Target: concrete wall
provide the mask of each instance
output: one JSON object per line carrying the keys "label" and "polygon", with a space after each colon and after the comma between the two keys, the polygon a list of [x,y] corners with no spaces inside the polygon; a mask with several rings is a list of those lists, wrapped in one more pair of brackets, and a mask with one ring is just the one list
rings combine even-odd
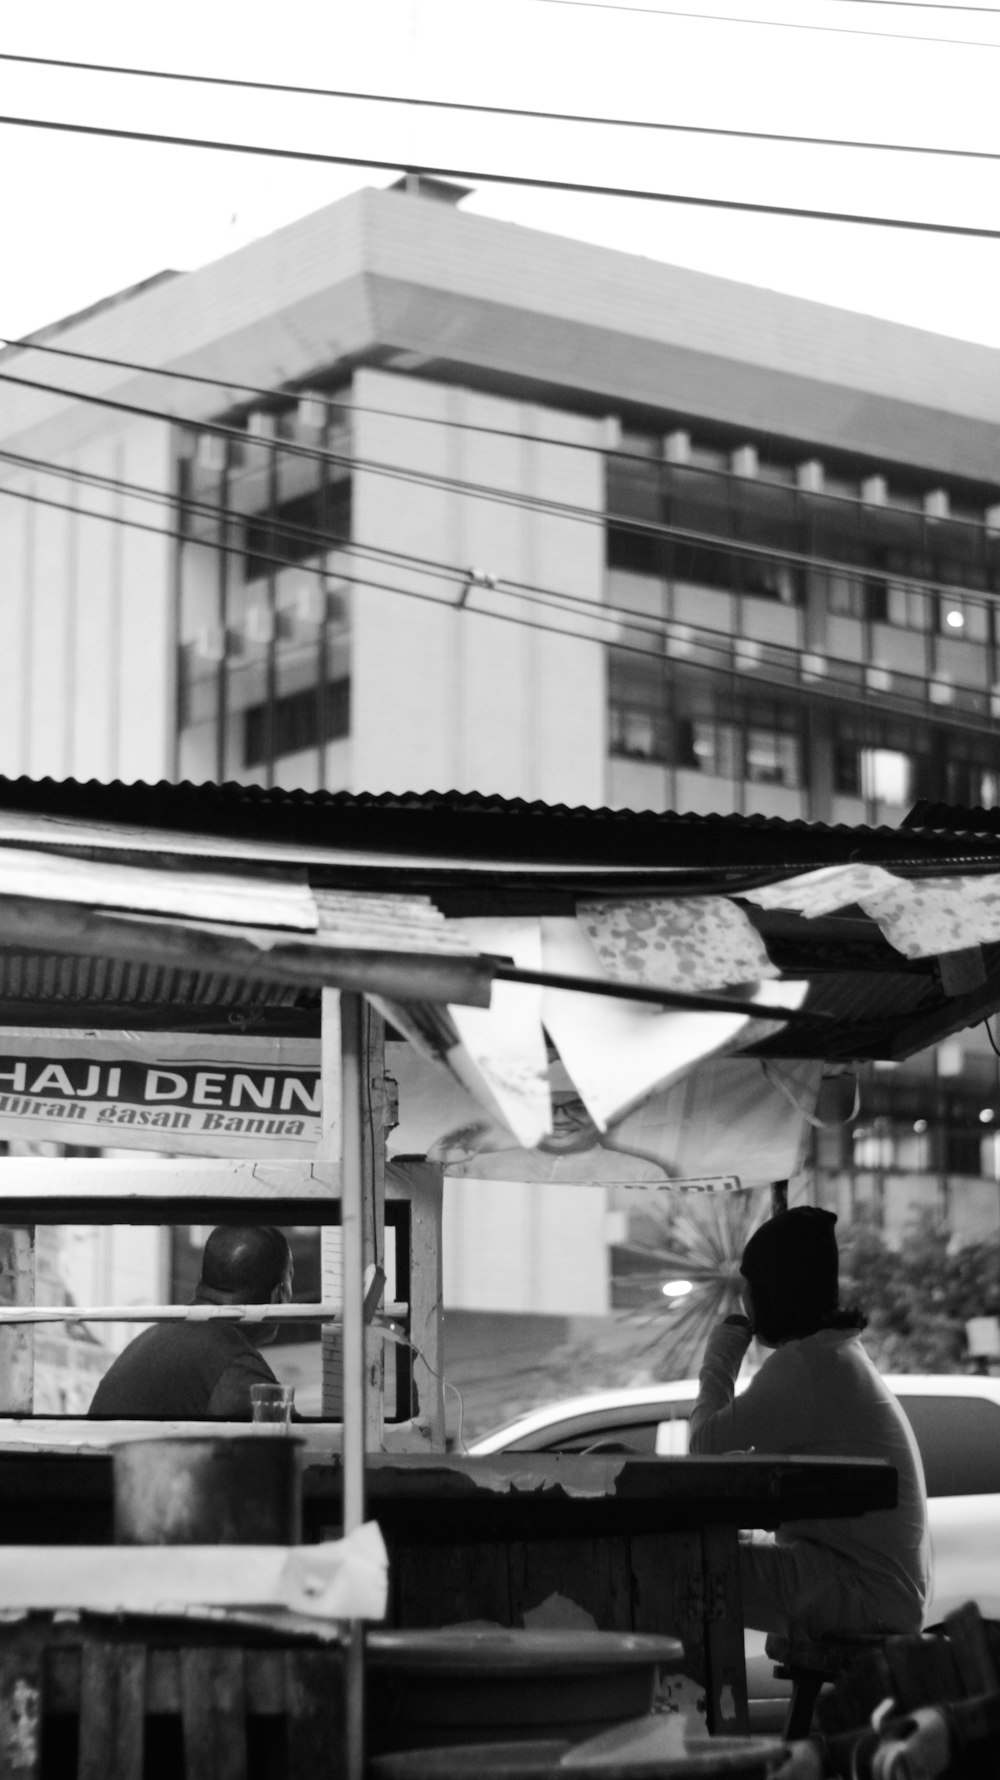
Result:
{"label": "concrete wall", "polygon": [[[470,591],[465,609],[457,608],[467,568],[600,602],[603,582],[603,531],[599,524],[517,503],[520,496],[561,503],[599,514],[603,506],[602,457],[574,446],[601,444],[603,425],[554,411],[366,369],[354,378],[356,469],[352,534],[358,543],[423,559],[429,564],[355,558],[351,569],[369,580],[353,594],[352,787],[359,790],[461,790],[595,806],[603,802],[607,743],[603,651],[596,643],[568,633],[583,629],[583,621],[479,586]],[[375,464],[497,491],[511,502],[446,486],[380,474]],[[475,423],[491,432],[427,424],[432,419]],[[564,627],[565,635],[529,628],[532,621]],[[379,409],[413,417],[401,419],[370,411]]]}
{"label": "concrete wall", "polygon": [[[170,600],[171,520],[168,510],[109,485],[123,482],[165,490],[170,489],[170,428],[161,423],[143,420],[97,434],[78,450],[53,459],[60,467],[108,479],[108,484],[88,484],[52,470],[0,471],[0,772],[9,775],[155,780],[168,773],[173,722],[173,654]],[[135,521],[145,529],[134,529],[121,521]]]}
{"label": "concrete wall", "polygon": [[607,1237],[607,1188],[575,1185],[445,1179],[442,1246],[444,1302],[447,1309],[531,1313],[558,1316],[602,1315],[610,1309],[610,1264]]}

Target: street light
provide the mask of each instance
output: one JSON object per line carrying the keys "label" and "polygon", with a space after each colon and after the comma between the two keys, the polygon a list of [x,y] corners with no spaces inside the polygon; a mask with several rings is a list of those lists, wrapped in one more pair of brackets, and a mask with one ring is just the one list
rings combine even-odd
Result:
{"label": "street light", "polygon": [[691,1281],[682,1279],[665,1282],[661,1288],[662,1295],[672,1300],[679,1301],[691,1293],[694,1288]]}

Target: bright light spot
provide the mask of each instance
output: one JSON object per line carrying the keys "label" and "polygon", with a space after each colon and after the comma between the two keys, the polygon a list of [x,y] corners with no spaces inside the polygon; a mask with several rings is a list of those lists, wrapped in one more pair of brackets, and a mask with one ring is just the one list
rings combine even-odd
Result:
{"label": "bright light spot", "polygon": [[995,1115],[992,1109],[985,1108],[980,1111],[979,1116],[980,1122],[987,1124],[992,1123]]}
{"label": "bright light spot", "polygon": [[946,615],[946,622],[949,627],[956,629],[962,629],[965,625],[965,618],[962,612],[956,609],[950,609]]}
{"label": "bright light spot", "polygon": [[919,1119],[914,1122],[913,1129],[915,1133],[922,1134],[926,1132],[927,1128],[927,1121],[923,1119]]}
{"label": "bright light spot", "polygon": [[693,1289],[693,1283],[684,1279],[666,1282],[661,1288],[662,1294],[668,1298],[679,1299],[689,1294]]}

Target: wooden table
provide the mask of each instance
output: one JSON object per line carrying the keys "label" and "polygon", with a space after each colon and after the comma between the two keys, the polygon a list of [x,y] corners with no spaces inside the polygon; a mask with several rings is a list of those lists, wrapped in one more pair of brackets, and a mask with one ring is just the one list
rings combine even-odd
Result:
{"label": "wooden table", "polygon": [[[390,1623],[400,1627],[445,1625],[476,1618],[512,1625],[555,1592],[589,1612],[600,1629],[674,1634],[686,1645],[688,1671],[705,1688],[708,1725],[714,1733],[741,1735],[749,1730],[737,1533],[807,1517],[851,1515],[896,1505],[895,1468],[874,1460],[795,1459],[749,1455],[665,1458],[511,1454],[485,1459],[398,1457],[368,1463],[367,1510],[381,1526],[390,1554]],[[304,1480],[306,1524],[338,1497],[335,1470],[311,1467]]]}
{"label": "wooden table", "polygon": [[[691,1674],[706,1690],[708,1724],[716,1732],[739,1736],[748,1728],[737,1532],[818,1516],[848,1516],[896,1505],[895,1468],[874,1460],[794,1459],[761,1455],[661,1458],[600,1455],[507,1454],[476,1460],[450,1456],[396,1455],[369,1460],[366,1477],[368,1515],[380,1523],[390,1554],[390,1626],[430,1628],[477,1618],[511,1626],[555,1592],[589,1612],[600,1629],[672,1634],[684,1642]],[[111,1461],[101,1456],[0,1455],[0,1495],[7,1543],[110,1543],[112,1539]],[[308,1541],[339,1532],[342,1496],[341,1466],[309,1463],[303,1479],[303,1534]]]}

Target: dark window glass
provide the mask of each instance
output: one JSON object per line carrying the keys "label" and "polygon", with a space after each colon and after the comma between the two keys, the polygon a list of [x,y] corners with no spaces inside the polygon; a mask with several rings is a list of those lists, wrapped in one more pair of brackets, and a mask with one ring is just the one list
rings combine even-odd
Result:
{"label": "dark window glass", "polygon": [[282,503],[272,513],[247,520],[245,534],[244,579],[249,582],[279,570],[285,564],[293,564],[316,556],[349,538],[351,521],[351,483],[345,480],[325,489],[318,488]]}
{"label": "dark window glass", "polygon": [[982,1494],[1000,1491],[1000,1407],[987,1398],[901,1395],[899,1402],[912,1426],[921,1452],[929,1496]]}
{"label": "dark window glass", "polygon": [[273,736],[269,744],[268,723],[268,706],[266,702],[248,708],[244,713],[244,765],[250,768],[348,735],[350,728],[350,682],[347,678],[327,685],[322,703],[322,716],[316,685],[278,698],[273,703]]}
{"label": "dark window glass", "polygon": [[607,527],[607,562],[609,567],[662,578],[667,573],[665,539],[659,535],[611,523]]}
{"label": "dark window glass", "polygon": [[563,1434],[554,1439],[548,1439],[536,1450],[568,1452],[627,1452],[654,1455],[656,1448],[656,1438],[660,1417],[654,1420],[636,1421],[615,1426],[610,1419],[586,1430]]}

